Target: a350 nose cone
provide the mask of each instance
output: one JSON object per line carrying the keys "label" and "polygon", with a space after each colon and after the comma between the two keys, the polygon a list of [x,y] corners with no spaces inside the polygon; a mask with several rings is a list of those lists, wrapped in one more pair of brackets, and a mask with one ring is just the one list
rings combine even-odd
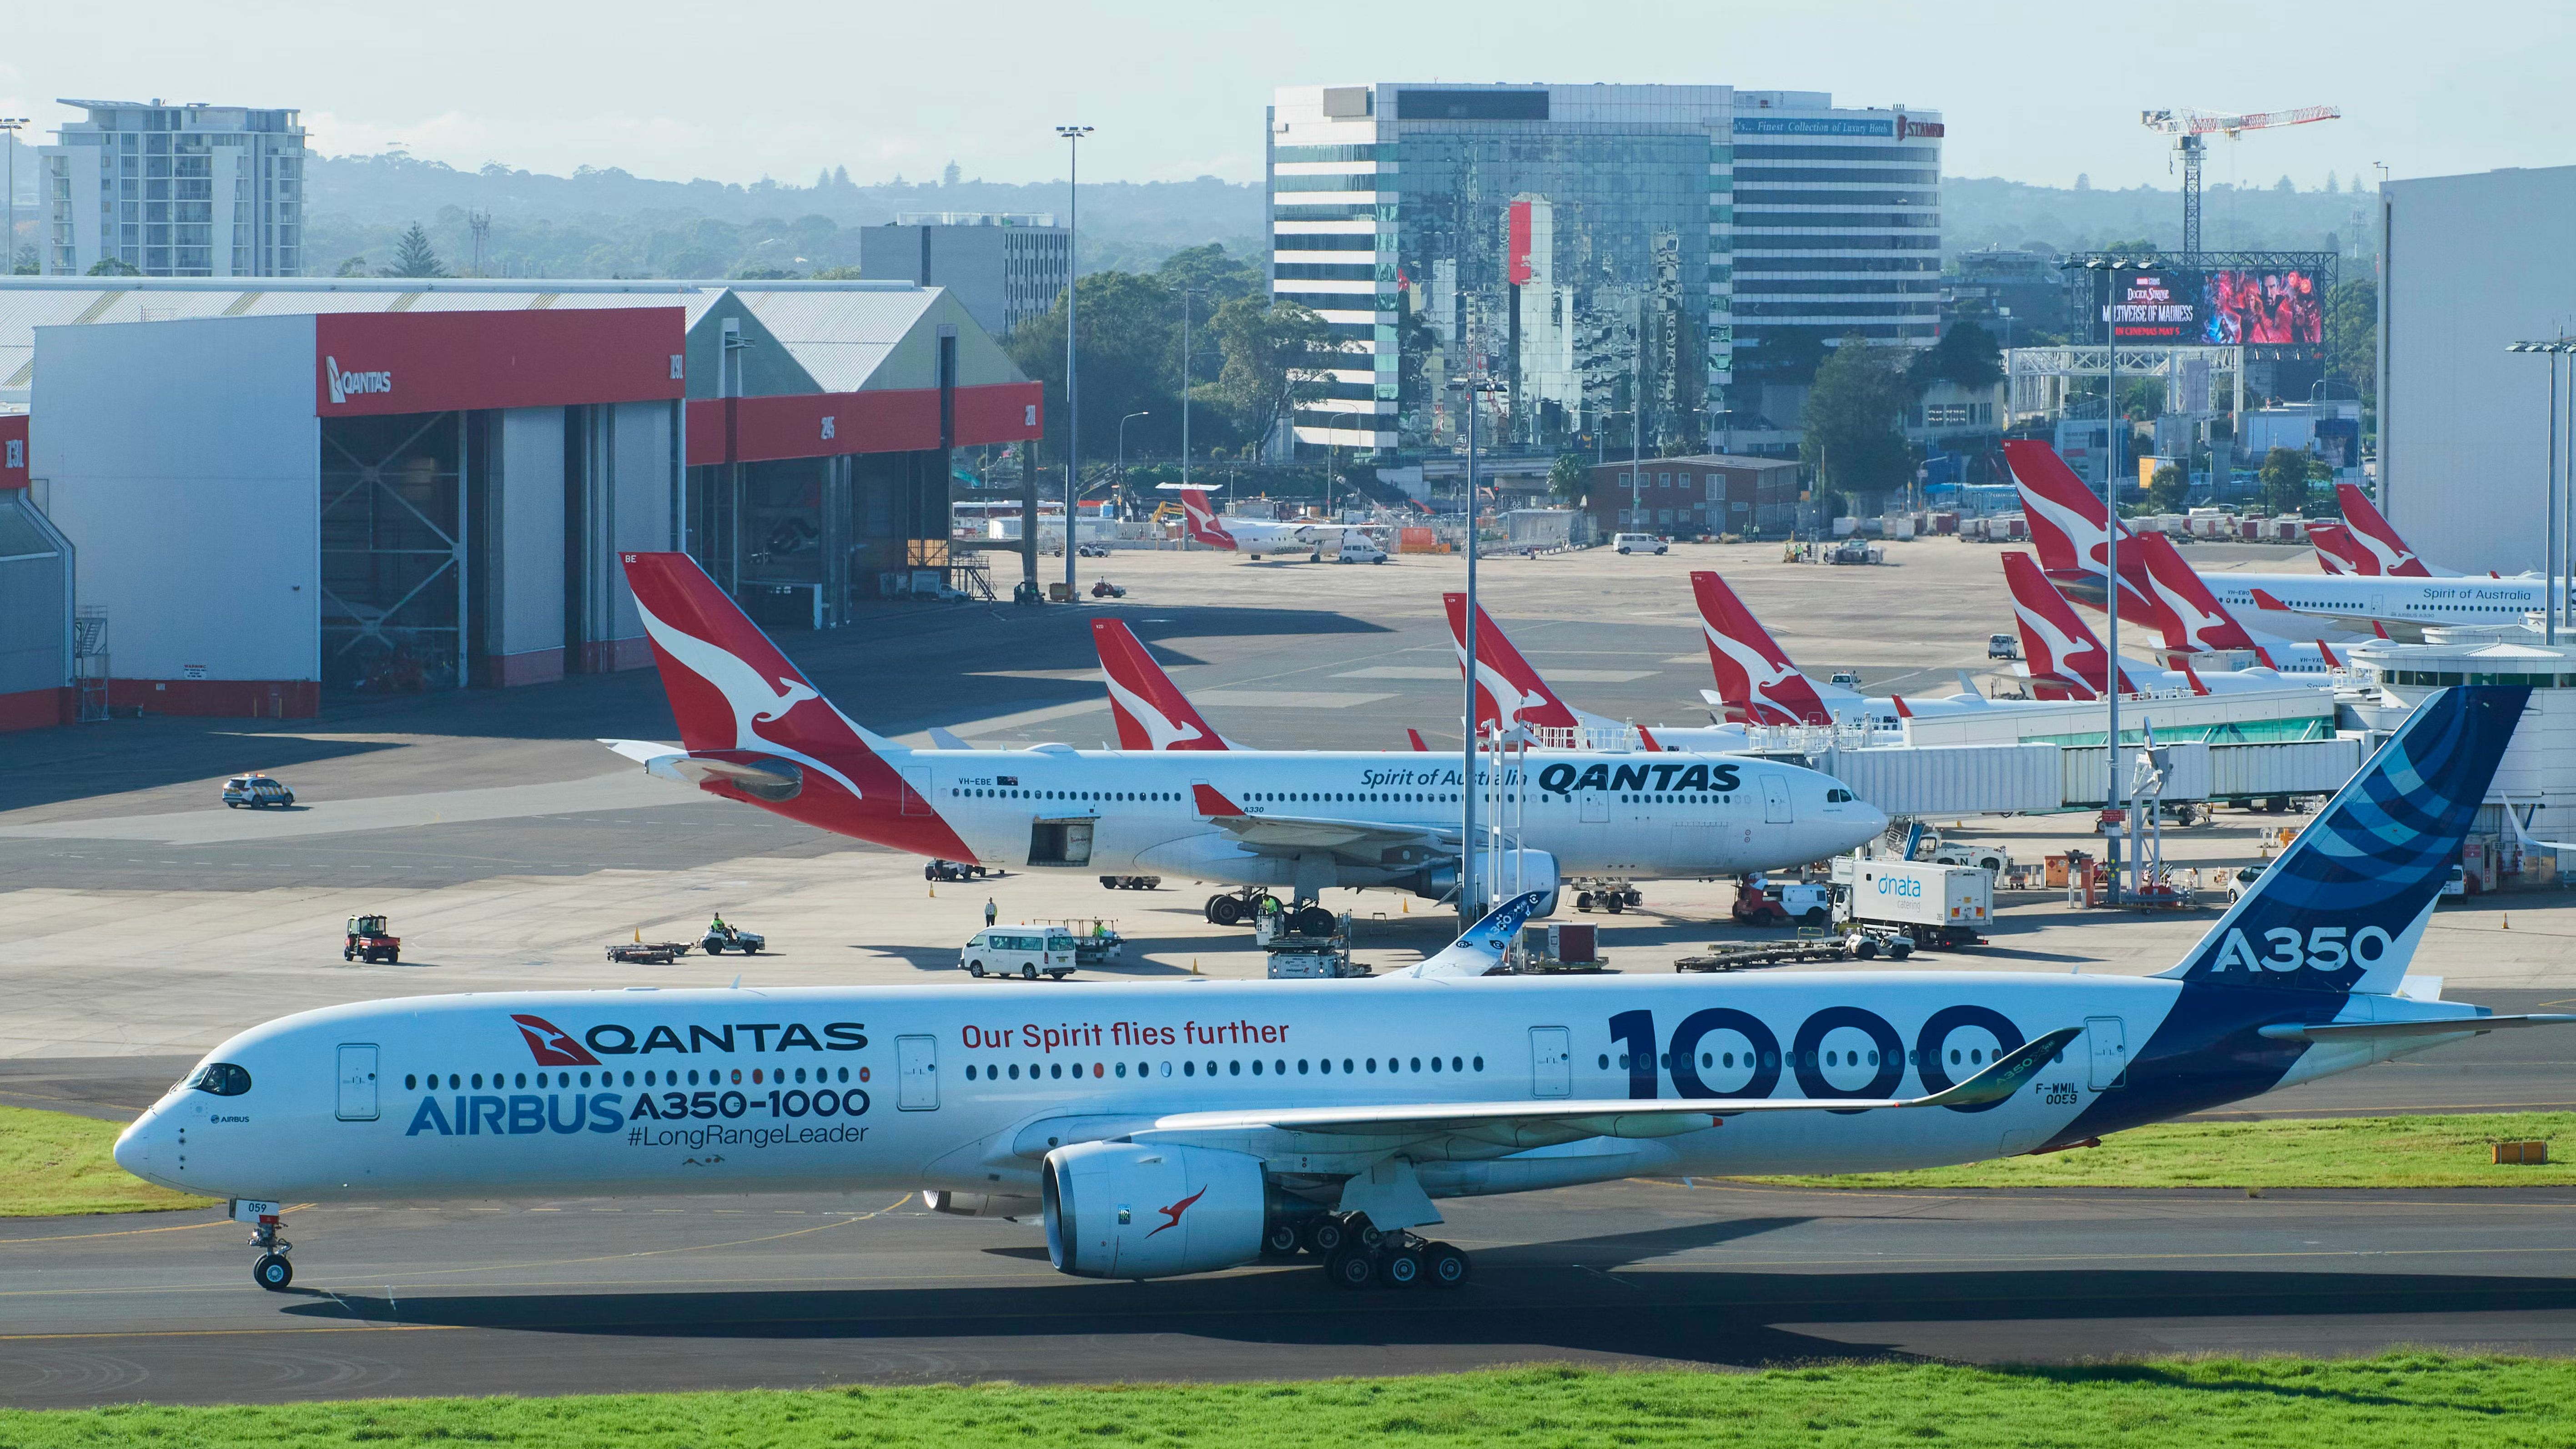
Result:
{"label": "a350 nose cone", "polygon": [[147,1111],[119,1135],[113,1149],[113,1156],[118,1165],[135,1176],[162,1186],[174,1187],[175,1164],[167,1138],[168,1128],[157,1111]]}

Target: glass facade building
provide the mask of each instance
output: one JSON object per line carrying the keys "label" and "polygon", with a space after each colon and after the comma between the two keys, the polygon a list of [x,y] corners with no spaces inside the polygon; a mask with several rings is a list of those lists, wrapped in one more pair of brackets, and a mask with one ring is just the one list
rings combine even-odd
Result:
{"label": "glass facade building", "polygon": [[1268,117],[1272,295],[1314,307],[1350,350],[1295,418],[1300,441],[1384,450],[1444,446],[1463,430],[1461,377],[1481,370],[1494,441],[1554,447],[1607,422],[1623,437],[1638,413],[1651,443],[1701,443],[1721,426],[1739,388],[1769,368],[1812,366],[1817,347],[1856,332],[1874,342],[1926,345],[1936,336],[1939,310],[1938,116],[1898,110],[1837,110],[1823,93],[1741,91],[1723,86],[1476,86],[1384,83],[1279,89]]}

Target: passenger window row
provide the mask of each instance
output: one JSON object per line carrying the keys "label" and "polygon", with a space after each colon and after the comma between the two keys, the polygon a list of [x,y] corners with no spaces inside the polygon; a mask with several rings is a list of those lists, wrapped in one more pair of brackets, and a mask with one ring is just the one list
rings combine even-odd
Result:
{"label": "passenger window row", "polygon": [[[1480,1056],[1386,1058],[1382,1069],[1387,1073],[1484,1072],[1486,1061]],[[1247,1062],[1238,1058],[1227,1063],[1184,1061],[1178,1064],[1180,1076],[1188,1077],[1225,1075],[1244,1076]],[[1071,1063],[1069,1073],[1073,1079],[1129,1078],[1129,1063]],[[1023,1080],[1021,1064],[970,1065],[965,1068],[967,1080]],[[1067,1063],[1028,1063],[1025,1080],[1062,1080],[1068,1076]],[[1291,1069],[1287,1059],[1252,1060],[1248,1063],[1251,1076],[1288,1075]],[[1374,1074],[1381,1071],[1379,1058],[1341,1059],[1339,1070],[1343,1075]],[[1138,1079],[1175,1076],[1174,1062],[1134,1063],[1132,1075]],[[1295,1074],[1333,1074],[1336,1067],[1332,1059],[1299,1059],[1294,1066]]]}
{"label": "passenger window row", "polygon": [[1249,792],[1247,799],[1261,803],[1455,803],[1459,797],[1453,793],[1393,792]]}
{"label": "passenger window row", "polygon": [[952,787],[949,792],[952,797],[1032,799],[1090,802],[1172,802],[1181,798],[1177,792],[1159,791],[1077,791],[1029,789]]}
{"label": "passenger window row", "polygon": [[[1877,1051],[1842,1051],[1829,1050],[1814,1054],[1825,1066],[1880,1066],[1881,1054]],[[1702,1051],[1699,1055],[1699,1067],[1737,1067],[1740,1054],[1743,1067],[1751,1068],[1756,1065],[1755,1054],[1749,1051],[1743,1053]],[[1987,1054],[1982,1048],[1954,1049],[1948,1051],[1949,1065],[1982,1066],[1987,1063]],[[1759,1065],[1766,1069],[1776,1069],[1779,1063],[1777,1052],[1762,1053]],[[1632,1055],[1623,1052],[1616,1055],[1618,1070],[1629,1070]],[[1910,1050],[1905,1053],[1907,1066],[1919,1066],[1919,1052]],[[1657,1065],[1666,1071],[1671,1068],[1670,1052],[1658,1056]],[[1598,1061],[1599,1069],[1609,1070],[1613,1061],[1610,1054],[1602,1054]]]}
{"label": "passenger window row", "polygon": [[[751,1085],[773,1084],[807,1083],[809,1068],[748,1068]],[[598,1087],[637,1086],[637,1071],[578,1072],[577,1085]],[[485,1090],[486,1074],[446,1073],[443,1085],[449,1090]],[[642,1086],[681,1086],[683,1073],[676,1069],[642,1071]],[[576,1086],[576,1073],[566,1072],[538,1072],[533,1075],[536,1088]],[[530,1087],[529,1073],[490,1073],[490,1090]],[[705,1069],[705,1085],[743,1084],[746,1069]],[[810,1068],[811,1080],[820,1083],[851,1081],[851,1068]],[[422,1079],[415,1073],[404,1077],[405,1090],[422,1090]],[[426,1090],[440,1090],[442,1074],[432,1073],[426,1076]],[[687,1085],[700,1085],[701,1071],[693,1069],[685,1072]],[[867,1068],[860,1068],[859,1081],[868,1081]]]}

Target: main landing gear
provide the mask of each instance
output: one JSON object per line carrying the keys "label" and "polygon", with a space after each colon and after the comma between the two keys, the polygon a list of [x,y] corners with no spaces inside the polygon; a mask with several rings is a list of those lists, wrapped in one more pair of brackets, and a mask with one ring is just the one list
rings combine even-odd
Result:
{"label": "main landing gear", "polygon": [[1283,905],[1269,892],[1255,888],[1245,888],[1237,891],[1209,896],[1204,907],[1205,917],[1211,924],[1228,927],[1255,923],[1264,912],[1265,904],[1279,913],[1281,929],[1303,936],[1331,937],[1338,929],[1338,921],[1333,913],[1310,900],[1293,900]]}
{"label": "main landing gear", "polygon": [[1204,912],[1209,924],[1228,927],[1249,923],[1259,915],[1265,900],[1276,906],[1276,898],[1258,889],[1246,888],[1234,892],[1211,895],[1205,903]]}
{"label": "main landing gear", "polygon": [[[1472,1260],[1466,1252],[1446,1242],[1429,1241],[1409,1232],[1384,1233],[1372,1226],[1364,1214],[1322,1214],[1295,1225],[1281,1225],[1272,1229],[1275,1240],[1283,1227],[1292,1229],[1303,1251],[1321,1260],[1326,1279],[1337,1287],[1356,1291],[1374,1286],[1397,1290],[1421,1287],[1452,1289],[1464,1286],[1472,1275]],[[1266,1242],[1264,1258],[1284,1258],[1291,1255]]]}
{"label": "main landing gear", "polygon": [[252,1274],[255,1283],[269,1291],[282,1291],[292,1283],[293,1271],[288,1255],[293,1245],[279,1237],[282,1220],[273,1216],[262,1216],[248,1242],[261,1250],[253,1265]]}

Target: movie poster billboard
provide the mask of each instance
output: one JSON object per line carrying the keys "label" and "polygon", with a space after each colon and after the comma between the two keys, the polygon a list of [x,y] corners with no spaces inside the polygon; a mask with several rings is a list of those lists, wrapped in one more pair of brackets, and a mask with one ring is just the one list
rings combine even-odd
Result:
{"label": "movie poster billboard", "polygon": [[2210,345],[2233,346],[2316,346],[2322,344],[2323,300],[2315,273],[2303,269],[2267,268],[2259,269],[2216,269],[2203,274],[2200,292],[2200,341]]}
{"label": "movie poster billboard", "polygon": [[2114,339],[2119,341],[2191,344],[2201,341],[2200,309],[2202,290],[2200,273],[2174,270],[2112,273],[2117,287],[2108,310]]}

